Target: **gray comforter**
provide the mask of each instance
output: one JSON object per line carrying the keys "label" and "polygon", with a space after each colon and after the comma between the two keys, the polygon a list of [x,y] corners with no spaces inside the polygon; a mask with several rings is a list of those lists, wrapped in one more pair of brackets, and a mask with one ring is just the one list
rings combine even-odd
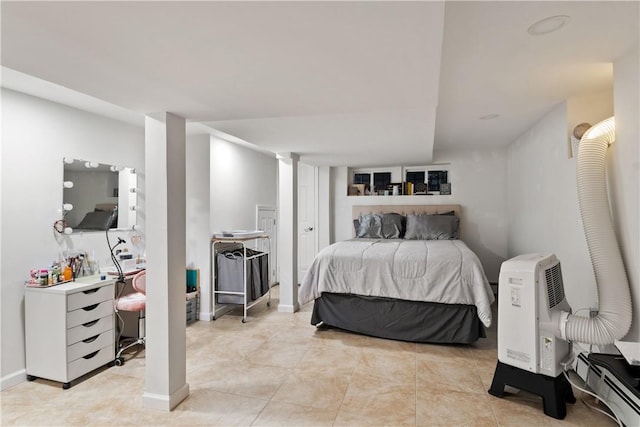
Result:
{"label": "gray comforter", "polygon": [[303,279],[299,292],[299,304],[305,304],[319,297],[323,292],[342,293],[441,303],[475,305],[480,319],[487,328],[492,322],[491,305],[495,299],[479,259],[461,240],[354,239],[332,244],[320,251]]}

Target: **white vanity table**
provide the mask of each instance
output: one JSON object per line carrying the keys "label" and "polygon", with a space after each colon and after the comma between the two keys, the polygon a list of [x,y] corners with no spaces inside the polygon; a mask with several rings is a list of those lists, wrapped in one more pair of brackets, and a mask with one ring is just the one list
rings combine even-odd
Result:
{"label": "white vanity table", "polygon": [[115,348],[114,313],[114,289],[116,278],[109,276],[103,281],[98,275],[78,278],[74,281],[49,287],[25,287],[25,324],[26,366],[27,380],[32,381],[40,377],[63,383],[62,389],[70,388],[72,381],[89,372],[114,361]]}

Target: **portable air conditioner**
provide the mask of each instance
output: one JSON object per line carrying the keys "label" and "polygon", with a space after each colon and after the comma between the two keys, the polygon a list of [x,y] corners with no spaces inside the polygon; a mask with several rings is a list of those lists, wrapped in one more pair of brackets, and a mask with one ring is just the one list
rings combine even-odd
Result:
{"label": "portable air conditioner", "polygon": [[556,377],[562,373],[563,369],[561,363],[569,358],[572,351],[571,346],[567,341],[554,336],[550,316],[555,309],[571,313],[571,309],[565,298],[560,262],[554,254],[528,254],[515,257],[502,263],[499,277],[498,292],[498,361],[533,373]]}

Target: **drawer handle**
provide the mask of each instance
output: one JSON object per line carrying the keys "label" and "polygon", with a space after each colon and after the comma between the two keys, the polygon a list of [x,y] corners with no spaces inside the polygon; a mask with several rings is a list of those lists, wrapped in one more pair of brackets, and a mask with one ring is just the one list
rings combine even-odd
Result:
{"label": "drawer handle", "polygon": [[86,311],[91,311],[96,308],[98,307],[99,303],[98,303],[85,307],[81,308]]}
{"label": "drawer handle", "polygon": [[83,324],[81,325],[85,327],[89,327],[93,326],[98,323],[100,319],[95,319],[97,320],[91,321]]}
{"label": "drawer handle", "polygon": [[85,356],[83,356],[84,359],[88,359],[87,360],[92,358],[96,356],[100,351],[101,350],[98,350]]}
{"label": "drawer handle", "polygon": [[85,343],[89,343],[94,341],[101,335],[99,334],[97,335],[96,335],[92,337],[88,338],[82,341]]}
{"label": "drawer handle", "polygon": [[91,294],[96,292],[100,289],[98,288],[93,289],[84,291],[81,291],[85,294]]}

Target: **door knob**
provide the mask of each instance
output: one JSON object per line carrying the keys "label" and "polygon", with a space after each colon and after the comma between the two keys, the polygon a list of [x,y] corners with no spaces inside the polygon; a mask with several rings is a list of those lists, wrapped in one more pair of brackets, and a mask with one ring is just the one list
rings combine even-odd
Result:
{"label": "door knob", "polygon": [[308,227],[303,230],[306,232],[308,232],[313,231],[313,227]]}

